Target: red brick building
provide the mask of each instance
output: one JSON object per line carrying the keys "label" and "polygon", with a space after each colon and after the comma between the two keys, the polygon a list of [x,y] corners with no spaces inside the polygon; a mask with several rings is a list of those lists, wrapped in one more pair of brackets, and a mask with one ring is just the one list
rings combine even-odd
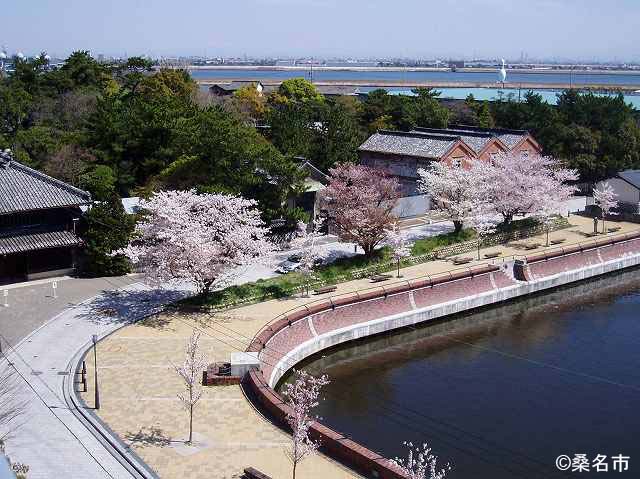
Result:
{"label": "red brick building", "polygon": [[489,129],[459,125],[455,125],[446,129],[418,128],[409,132],[387,131],[382,130],[369,137],[358,149],[361,164],[377,168],[384,168],[399,179],[402,187],[402,196],[406,197],[420,195],[417,189],[418,169],[427,167],[432,161],[441,161],[462,165],[471,160],[490,161],[493,155],[509,152],[521,155],[523,159],[532,154],[540,154],[541,147],[527,130]]}

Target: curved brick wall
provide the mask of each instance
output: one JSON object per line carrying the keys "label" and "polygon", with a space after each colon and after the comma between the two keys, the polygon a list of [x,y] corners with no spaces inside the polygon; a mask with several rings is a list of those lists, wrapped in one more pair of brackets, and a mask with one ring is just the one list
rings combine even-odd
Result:
{"label": "curved brick wall", "polygon": [[[496,266],[486,266],[432,278],[410,281],[404,284],[336,299],[329,299],[312,304],[278,319],[260,332],[251,342],[248,351],[260,352],[261,370],[251,372],[245,376],[243,383],[263,407],[285,427],[288,408],[279,395],[272,388],[284,373],[298,362],[320,350],[340,343],[488,304],[491,304],[624,268],[640,264],[640,232],[600,239],[586,245],[571,246],[529,256],[514,267],[514,271],[521,281],[517,281]],[[322,441],[324,450],[331,456],[368,475],[385,479],[398,479],[403,477],[385,458],[315,421],[311,428],[311,436]],[[419,314],[424,315],[409,322],[390,323],[394,318]],[[355,331],[356,335],[341,335],[341,331]],[[321,338],[332,338],[332,342],[320,344]],[[383,325],[387,328],[367,328],[373,324]]]}

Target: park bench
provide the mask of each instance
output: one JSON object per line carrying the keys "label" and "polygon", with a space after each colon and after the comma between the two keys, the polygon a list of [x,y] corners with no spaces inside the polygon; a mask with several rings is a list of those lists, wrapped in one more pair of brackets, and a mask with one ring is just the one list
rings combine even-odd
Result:
{"label": "park bench", "polygon": [[328,285],[330,286],[319,287],[321,288],[314,289],[314,293],[317,295],[323,294],[336,291],[337,287],[338,286],[332,285]]}
{"label": "park bench", "polygon": [[597,236],[599,234],[596,232],[589,232],[585,233],[586,238],[587,237],[591,237],[589,238]]}
{"label": "park bench", "polygon": [[558,238],[550,241],[551,244],[553,245],[557,245],[562,243],[566,241],[566,239],[564,238]]}
{"label": "park bench", "polygon": [[455,257],[453,260],[453,264],[455,265],[459,265],[466,264],[474,260],[470,257]]}
{"label": "park bench", "polygon": [[540,243],[529,243],[531,244],[526,244],[524,247],[525,250],[534,250],[540,247]]}
{"label": "park bench", "polygon": [[501,256],[502,253],[500,252],[488,252],[490,253],[485,253],[484,256],[485,258],[490,259],[496,258],[500,256]]}
{"label": "park bench", "polygon": [[370,280],[375,283],[385,281],[391,279],[392,275],[388,274],[377,274],[370,277]]}
{"label": "park bench", "polygon": [[613,232],[617,232],[621,230],[621,227],[619,226],[614,226],[616,227],[611,227],[607,228],[608,232],[615,233]]}

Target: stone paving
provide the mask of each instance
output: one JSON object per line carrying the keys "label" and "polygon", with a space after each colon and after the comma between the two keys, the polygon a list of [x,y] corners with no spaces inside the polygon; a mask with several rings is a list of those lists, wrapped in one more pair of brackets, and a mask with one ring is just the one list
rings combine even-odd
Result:
{"label": "stone paving", "polygon": [[[104,291],[125,287],[137,281],[137,274],[123,277],[81,279],[66,278],[43,280],[0,287],[0,293],[4,290],[8,291],[6,299],[9,306],[4,308],[5,297],[0,294],[0,340],[5,348],[9,345],[14,345],[30,333],[68,308],[76,306],[81,302]],[[54,281],[57,283],[56,298],[54,298],[52,285]]]}
{"label": "stone paving", "polygon": [[[171,365],[181,361],[186,340],[196,326],[202,332],[201,343],[209,361],[228,361],[231,352],[245,349],[253,335],[277,316],[295,307],[326,296],[308,298],[300,297],[269,301],[215,314],[165,313],[120,329],[99,344],[98,351],[102,406],[100,416],[133,450],[163,478],[225,478],[240,477],[243,468],[251,465],[275,478],[288,477],[290,466],[283,450],[289,438],[256,412],[244,397],[239,386],[207,387],[196,409],[194,424],[196,443],[192,448],[182,445],[188,432],[187,415],[175,395],[181,391],[181,385]],[[301,478],[338,478],[359,476],[324,456],[319,455],[308,459],[299,467]],[[565,237],[565,245],[588,240],[586,233],[592,230],[592,219],[571,216],[572,227],[550,234],[551,239]],[[404,280],[443,272],[455,268],[450,261],[435,261],[401,270]],[[335,295],[348,294],[364,288],[379,287],[397,280],[373,286],[367,278],[339,285]],[[487,249],[501,252],[503,256],[532,254],[517,244]],[[638,230],[638,225],[617,222],[623,232]],[[92,405],[93,393],[91,387],[84,396],[88,405]],[[546,237],[542,236],[527,240],[544,243]],[[93,377],[92,363],[88,360],[89,378]],[[467,267],[488,262],[484,260],[471,262]]]}

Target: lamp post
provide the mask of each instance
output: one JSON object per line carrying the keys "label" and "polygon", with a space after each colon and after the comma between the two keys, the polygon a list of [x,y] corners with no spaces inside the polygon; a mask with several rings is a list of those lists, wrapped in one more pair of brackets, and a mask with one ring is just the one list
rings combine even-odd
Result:
{"label": "lamp post", "polygon": [[94,365],[95,393],[94,406],[96,410],[100,409],[99,389],[98,382],[97,356],[96,346],[98,338],[95,334],[92,337],[93,344],[94,358]]}

